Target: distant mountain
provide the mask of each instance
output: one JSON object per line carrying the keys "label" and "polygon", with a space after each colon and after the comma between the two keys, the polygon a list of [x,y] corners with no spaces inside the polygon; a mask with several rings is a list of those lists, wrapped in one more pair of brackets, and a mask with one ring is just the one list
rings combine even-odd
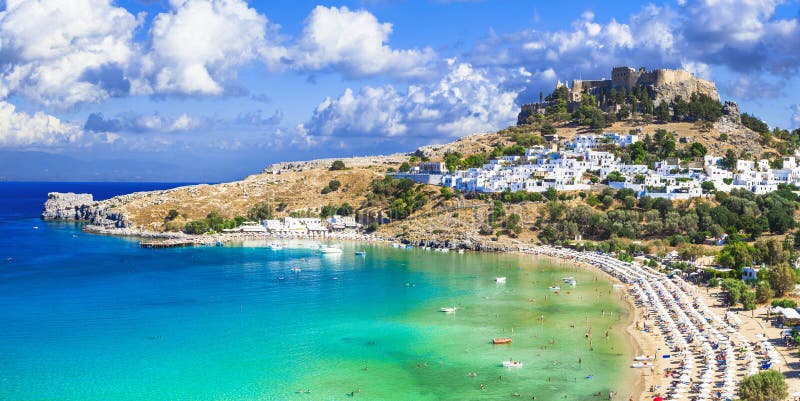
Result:
{"label": "distant mountain", "polygon": [[0,150],[0,180],[29,181],[143,181],[182,182],[197,180],[198,172],[188,171],[168,163],[152,162],[143,163],[140,159],[110,159],[85,161],[66,155],[32,151],[16,151]]}

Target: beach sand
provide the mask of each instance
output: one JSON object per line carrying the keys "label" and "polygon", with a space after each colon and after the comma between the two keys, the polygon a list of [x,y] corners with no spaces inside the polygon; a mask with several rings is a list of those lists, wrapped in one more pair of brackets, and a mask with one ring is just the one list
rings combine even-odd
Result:
{"label": "beach sand", "polygon": [[795,393],[800,392],[800,357],[797,348],[787,348],[781,339],[781,332],[785,330],[771,325],[775,315],[768,313],[769,304],[759,306],[755,311],[745,311],[740,308],[727,308],[723,303],[723,291],[718,288],[699,288],[698,292],[704,300],[707,306],[719,315],[724,316],[726,311],[730,310],[737,314],[743,324],[738,330],[751,342],[756,342],[758,333],[768,337],[775,348],[782,356],[783,364],[774,368],[785,374],[790,396]]}

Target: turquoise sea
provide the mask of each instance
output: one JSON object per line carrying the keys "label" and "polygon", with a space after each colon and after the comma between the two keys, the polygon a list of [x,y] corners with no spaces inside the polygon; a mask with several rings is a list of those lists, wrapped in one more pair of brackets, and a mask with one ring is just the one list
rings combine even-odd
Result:
{"label": "turquoise sea", "polygon": [[[48,190],[90,191],[103,196],[169,186],[165,184],[0,183],[0,400],[348,400],[424,400],[507,399],[566,400],[598,400],[594,393],[615,390],[626,400],[632,383],[627,364],[633,354],[623,330],[629,313],[610,283],[596,272],[515,255],[447,254],[345,242],[343,255],[319,255],[314,242],[292,242],[282,251],[269,250],[262,241],[231,246],[154,250],[139,249],[136,240],[84,234],[78,224],[43,222],[37,219]],[[556,296],[547,289],[574,275],[579,285]],[[502,368],[501,362],[510,358],[524,362],[523,368]],[[513,337],[512,345],[491,345],[492,337]],[[439,307],[458,307],[455,314],[439,313]],[[507,284],[496,284],[495,276],[507,276]],[[366,257],[354,256],[354,250],[366,250]]]}

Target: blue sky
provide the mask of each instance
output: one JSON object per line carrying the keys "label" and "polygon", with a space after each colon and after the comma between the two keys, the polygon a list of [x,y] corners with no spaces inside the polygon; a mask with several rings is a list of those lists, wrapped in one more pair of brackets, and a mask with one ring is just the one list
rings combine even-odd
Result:
{"label": "blue sky", "polygon": [[682,68],[716,81],[723,99],[737,101],[741,108],[783,128],[800,128],[800,4],[796,1],[762,0],[727,0],[642,2],[475,0],[372,0],[333,2],[215,0],[0,0],[0,158],[0,179],[49,179],[218,181],[240,178],[277,161],[409,151],[427,143],[446,142],[470,133],[497,130],[514,123],[520,105],[552,90],[556,80],[608,77],[613,66]]}

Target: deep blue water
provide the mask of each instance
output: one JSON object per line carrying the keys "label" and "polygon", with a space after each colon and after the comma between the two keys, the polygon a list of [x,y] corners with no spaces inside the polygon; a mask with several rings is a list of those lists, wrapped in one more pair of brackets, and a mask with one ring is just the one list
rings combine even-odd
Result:
{"label": "deep blue water", "polygon": [[[234,246],[155,250],[139,248],[135,239],[84,234],[79,223],[43,222],[38,218],[48,191],[92,192],[97,199],[135,191],[168,188],[177,184],[0,183],[0,400],[222,400],[349,399],[346,394],[361,387],[365,399],[507,399],[512,392],[553,395],[553,399],[593,399],[591,394],[621,383],[621,369],[628,357],[621,334],[587,354],[583,330],[570,328],[570,315],[579,321],[592,315],[591,326],[600,332],[618,323],[600,319],[596,304],[577,301],[598,295],[590,285],[576,287],[574,296],[532,304],[528,300],[543,299],[549,285],[567,274],[585,283],[593,282],[593,274],[545,264],[534,270],[519,267],[533,262],[511,255],[462,255],[400,250],[378,245],[344,244],[345,252],[340,256],[318,255],[314,243],[291,243],[282,251],[270,251],[262,241]],[[515,343],[509,347],[491,347],[486,340],[506,333],[515,326]],[[526,361],[526,369],[506,373],[496,364],[511,357]],[[481,377],[504,377],[478,394],[477,383],[465,373],[478,372]],[[625,315],[626,309],[609,296],[602,308]],[[560,342],[543,355],[539,346],[558,336]],[[454,316],[439,313],[437,308],[456,305],[461,309]],[[559,316],[539,326],[533,323],[538,315]],[[508,276],[508,285],[496,286],[494,276]],[[368,250],[365,258],[353,255],[356,248]],[[297,394],[297,388],[313,389],[313,394]],[[592,374],[594,381],[571,381]],[[556,376],[558,384],[544,380]]]}

